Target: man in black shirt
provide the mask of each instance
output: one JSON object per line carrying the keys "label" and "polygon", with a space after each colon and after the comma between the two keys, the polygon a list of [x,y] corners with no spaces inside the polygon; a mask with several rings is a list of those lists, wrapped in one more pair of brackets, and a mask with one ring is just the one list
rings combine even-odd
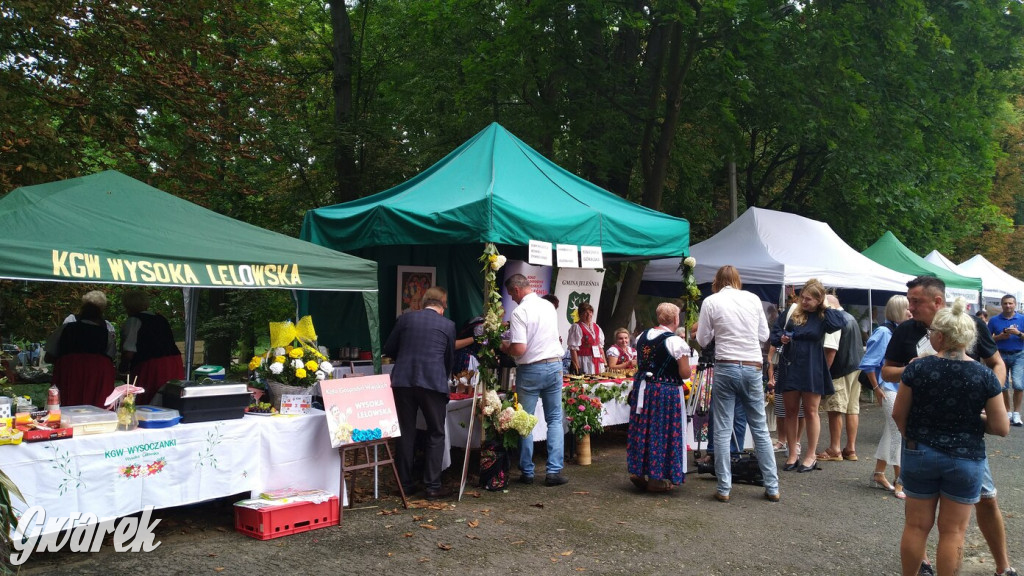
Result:
{"label": "man in black shirt", "polygon": [[[882,374],[883,379],[890,382],[900,382],[904,368],[916,358],[935,353],[929,342],[927,331],[937,311],[945,307],[945,283],[935,276],[920,276],[907,283],[908,289],[907,296],[912,320],[903,322],[895,330],[886,351]],[[1016,571],[1009,565],[1004,522],[996,498],[996,492],[987,460],[982,485],[981,500],[975,505],[978,525],[996,562],[996,575],[1017,575]],[[977,339],[974,350],[967,353],[992,369],[1000,383],[1004,385],[1006,378],[1006,368],[984,320],[975,317]]]}

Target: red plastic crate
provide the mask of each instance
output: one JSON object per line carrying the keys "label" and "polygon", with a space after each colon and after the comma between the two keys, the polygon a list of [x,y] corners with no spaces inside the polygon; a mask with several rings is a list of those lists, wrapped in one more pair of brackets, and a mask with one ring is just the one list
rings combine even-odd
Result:
{"label": "red plastic crate", "polygon": [[332,497],[324,503],[298,502],[260,509],[252,509],[235,505],[235,527],[237,531],[257,539],[266,540],[339,524],[339,505],[337,497]]}

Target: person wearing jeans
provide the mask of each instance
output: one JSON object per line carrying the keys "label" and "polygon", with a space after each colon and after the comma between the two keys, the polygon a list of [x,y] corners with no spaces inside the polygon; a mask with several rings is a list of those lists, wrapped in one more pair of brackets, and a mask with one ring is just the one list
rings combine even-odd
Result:
{"label": "person wearing jeans", "polygon": [[[524,410],[530,414],[534,413],[539,399],[542,403],[545,419],[547,423],[547,450],[546,473],[548,477],[559,476],[563,467],[564,449],[563,417],[562,410],[562,365],[559,358],[558,362],[538,363],[518,366],[516,370],[516,387],[518,399]],[[532,432],[521,440],[520,458],[519,465],[524,477],[532,478],[534,474],[533,452],[534,444]]]}
{"label": "person wearing jeans", "polygon": [[1003,296],[1000,302],[1002,313],[990,319],[988,323],[988,328],[992,335],[1009,375],[1004,387],[1004,400],[1011,424],[1019,427],[1024,425],[1020,416],[1021,405],[1024,394],[1024,316],[1016,312],[1017,304],[1015,296],[1007,294]]}
{"label": "person wearing jeans", "polygon": [[[512,274],[504,284],[509,295],[517,304],[511,315],[508,340],[502,342],[501,351],[514,357],[517,365],[516,390],[519,402],[527,413],[534,413],[538,399],[543,400],[544,412],[547,423],[547,466],[545,483],[548,487],[566,484],[569,480],[562,475],[564,450],[563,419],[561,398],[563,349],[559,341],[556,310],[552,303],[535,294],[528,279],[523,274]],[[520,466],[522,473],[519,482],[527,485],[534,482],[533,433],[520,440]]]}
{"label": "person wearing jeans", "polygon": [[[764,394],[760,366],[720,363],[715,366],[714,383],[712,397],[714,427],[718,430],[730,430],[733,426],[734,405],[743,406],[754,443],[755,452],[763,474],[766,495],[778,495],[779,487],[773,447],[767,425]],[[717,434],[714,440],[716,446],[715,471],[718,482],[717,494],[730,495],[732,479],[730,449],[731,435]]]}
{"label": "person wearing jeans", "polygon": [[[762,383],[762,344],[769,338],[769,328],[759,297],[743,289],[738,271],[732,266],[724,266],[717,271],[712,287],[713,294],[704,300],[698,320],[697,340],[702,347],[715,340],[715,367],[712,397],[712,408],[715,430],[724,431],[733,429],[735,405],[739,402],[743,406],[754,443],[764,483],[764,497],[771,502],[779,502],[780,495],[776,463],[765,414],[765,398]],[[715,498],[721,502],[729,502],[732,480],[729,444],[731,440],[729,435],[720,433],[715,435],[715,466],[718,483]]]}

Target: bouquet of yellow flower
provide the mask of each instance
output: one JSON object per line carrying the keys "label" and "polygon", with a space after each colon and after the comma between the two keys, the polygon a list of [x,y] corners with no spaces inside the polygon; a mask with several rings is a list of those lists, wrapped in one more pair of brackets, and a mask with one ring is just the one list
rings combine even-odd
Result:
{"label": "bouquet of yellow flower", "polygon": [[333,366],[324,355],[319,352],[315,345],[316,334],[310,316],[305,316],[294,326],[291,322],[271,323],[270,327],[272,348],[263,355],[254,356],[249,363],[249,368],[263,382],[274,381],[293,386],[309,387],[333,374]]}
{"label": "bouquet of yellow flower", "polygon": [[603,427],[601,421],[601,416],[603,405],[600,398],[587,393],[586,388],[581,385],[571,385],[563,388],[563,410],[565,414],[569,430],[578,439],[589,434],[603,433]]}
{"label": "bouquet of yellow flower", "polygon": [[537,417],[524,411],[513,394],[512,399],[501,400],[496,390],[487,390],[484,395],[479,405],[482,425],[486,439],[501,443],[508,451],[516,448],[520,439],[531,433],[538,421]]}
{"label": "bouquet of yellow flower", "polygon": [[249,369],[257,374],[262,381],[275,381],[294,386],[309,387],[333,373],[333,365],[317,351],[302,347],[284,346],[268,351],[264,356],[254,356],[249,363]]}

